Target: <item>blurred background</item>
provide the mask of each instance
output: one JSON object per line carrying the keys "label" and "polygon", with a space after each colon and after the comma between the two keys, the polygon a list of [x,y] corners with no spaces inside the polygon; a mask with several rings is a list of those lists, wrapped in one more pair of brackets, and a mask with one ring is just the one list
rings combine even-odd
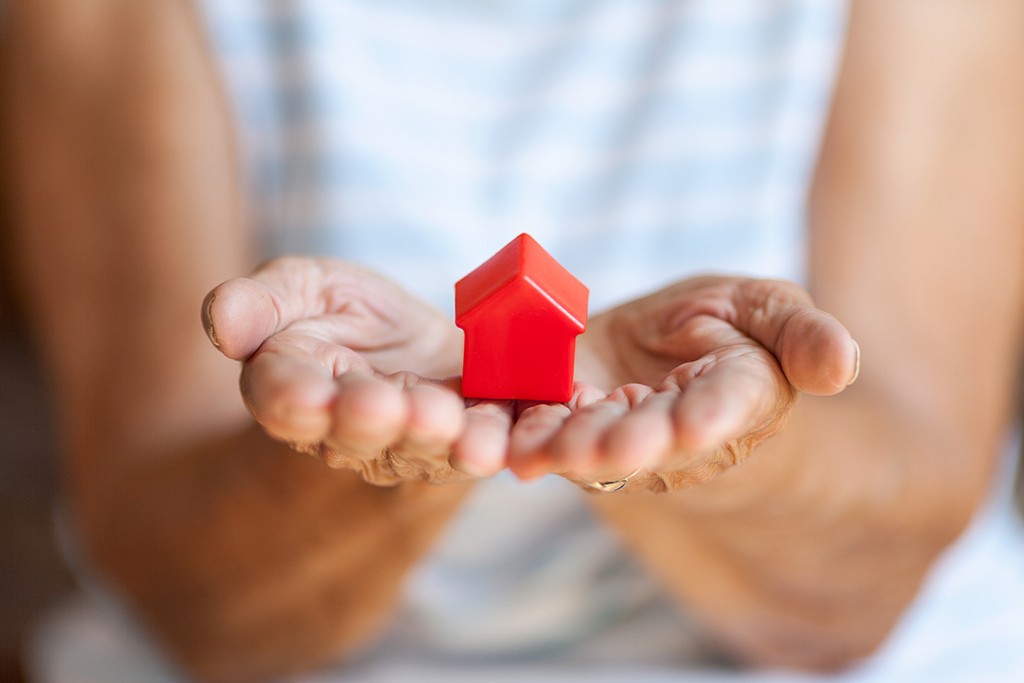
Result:
{"label": "blurred background", "polygon": [[53,531],[52,510],[57,488],[57,475],[55,435],[49,413],[44,378],[21,320],[20,304],[12,282],[12,266],[6,239],[8,223],[0,218],[3,241],[0,275],[0,683],[16,683],[23,680],[20,668],[20,649],[33,618],[71,592],[73,583],[60,558]]}
{"label": "blurred background", "polygon": [[[7,188],[10,171],[7,155],[0,144],[0,683],[20,683],[25,680],[21,665],[21,650],[36,617],[72,593],[75,584],[60,555],[54,531],[53,509],[58,493],[58,461],[55,429],[51,416],[44,372],[35,353],[25,322],[27,304],[18,292],[16,283],[17,267],[12,254]],[[0,22],[0,105],[7,95],[5,53],[7,38],[4,22]]]}

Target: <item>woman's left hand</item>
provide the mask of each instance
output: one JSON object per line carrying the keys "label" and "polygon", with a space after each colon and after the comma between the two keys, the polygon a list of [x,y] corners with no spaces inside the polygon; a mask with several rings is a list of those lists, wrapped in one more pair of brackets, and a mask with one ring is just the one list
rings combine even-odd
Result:
{"label": "woman's left hand", "polygon": [[569,404],[540,404],[524,409],[513,428],[508,466],[524,480],[555,472],[580,483],[617,481],[629,476],[631,490],[672,490],[704,481],[746,459],[758,443],[778,432],[784,425],[800,393],[835,395],[855,380],[859,369],[859,349],[847,329],[830,315],[815,307],[808,293],[795,284],[779,281],[722,277],[704,277],[683,281],[647,297],[629,302],[592,319],[578,346],[576,392]]}

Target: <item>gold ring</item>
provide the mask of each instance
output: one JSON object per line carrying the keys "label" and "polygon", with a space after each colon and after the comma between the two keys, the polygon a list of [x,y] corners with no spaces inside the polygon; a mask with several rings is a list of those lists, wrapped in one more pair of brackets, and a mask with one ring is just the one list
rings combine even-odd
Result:
{"label": "gold ring", "polygon": [[587,487],[603,492],[616,492],[625,488],[631,479],[641,471],[642,467],[638,467],[634,471],[622,478],[608,481],[602,481],[584,482]]}

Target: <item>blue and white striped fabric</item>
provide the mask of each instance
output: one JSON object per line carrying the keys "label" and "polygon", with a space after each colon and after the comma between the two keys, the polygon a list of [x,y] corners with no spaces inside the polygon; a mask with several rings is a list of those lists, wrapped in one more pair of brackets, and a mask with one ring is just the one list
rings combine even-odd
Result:
{"label": "blue and white striped fabric", "polygon": [[375,265],[449,309],[452,283],[521,231],[528,231],[591,287],[595,306],[624,299],[700,268],[798,277],[802,270],[802,223],[804,196],[828,101],[843,27],[844,5],[836,0],[269,0],[205,0],[212,34],[242,124],[264,253],[327,252]]}
{"label": "blue and white striped fabric", "polygon": [[[450,312],[453,283],[521,231],[528,231],[591,288],[594,310],[704,270],[803,279],[805,268],[804,203],[834,80],[846,12],[843,0],[202,0],[209,28],[240,125],[259,257],[295,252],[337,255],[377,268]],[[359,661],[307,681],[663,681],[888,683],[1024,680],[1024,535],[1003,494],[939,564],[927,587],[885,649],[863,666],[835,678],[744,672],[713,667],[697,631],[590,516],[575,488],[553,477],[527,486],[500,476],[480,486],[435,552],[412,576],[395,628]],[[176,677],[127,628],[84,608],[52,621],[39,640],[35,670],[47,682],[172,681]]]}

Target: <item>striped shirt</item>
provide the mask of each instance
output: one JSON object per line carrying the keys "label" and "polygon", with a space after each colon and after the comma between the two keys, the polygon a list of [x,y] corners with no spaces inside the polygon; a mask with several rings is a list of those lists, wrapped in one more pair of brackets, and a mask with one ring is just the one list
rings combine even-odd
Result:
{"label": "striped shirt", "polygon": [[276,0],[206,0],[213,37],[243,130],[262,253],[328,253],[374,265],[446,309],[451,307],[451,284],[520,232],[528,231],[591,288],[595,308],[630,297],[701,269],[801,277],[805,193],[828,102],[843,28],[843,3],[832,0],[518,0]]}

